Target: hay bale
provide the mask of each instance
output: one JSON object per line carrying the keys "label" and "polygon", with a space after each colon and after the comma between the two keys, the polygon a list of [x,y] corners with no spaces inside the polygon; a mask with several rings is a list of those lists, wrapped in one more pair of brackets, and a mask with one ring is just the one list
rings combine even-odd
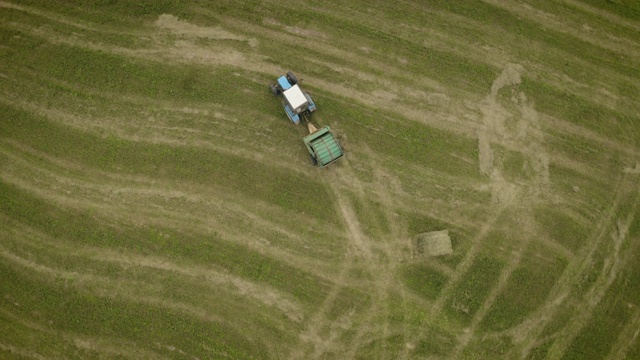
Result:
{"label": "hay bale", "polygon": [[416,236],[415,241],[416,254],[420,256],[432,257],[437,256],[449,255],[453,252],[451,240],[448,234],[448,230],[444,230],[440,231],[434,231],[420,234]]}

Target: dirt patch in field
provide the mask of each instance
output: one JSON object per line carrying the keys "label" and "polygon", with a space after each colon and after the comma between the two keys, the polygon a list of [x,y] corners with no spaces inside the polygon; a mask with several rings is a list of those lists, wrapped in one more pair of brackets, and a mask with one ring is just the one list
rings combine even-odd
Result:
{"label": "dirt patch in field", "polygon": [[489,176],[491,183],[492,200],[496,203],[509,204],[515,200],[515,185],[509,183],[504,179],[500,168],[491,145],[493,143],[500,143],[508,136],[505,127],[505,122],[509,114],[505,108],[500,104],[498,97],[498,93],[503,87],[508,86],[513,87],[521,83],[520,73],[522,69],[521,65],[508,64],[498,78],[493,82],[491,89],[491,93],[485,98],[480,106],[480,110],[482,114],[482,126],[478,129],[479,171],[485,176]]}
{"label": "dirt patch in field", "polygon": [[[492,84],[491,92],[480,104],[479,109],[482,114],[482,124],[478,130],[479,170],[481,174],[490,178],[493,199],[495,203],[507,204],[513,204],[516,199],[518,193],[525,192],[528,197],[534,199],[540,196],[549,185],[549,170],[550,158],[544,146],[544,135],[540,127],[539,116],[532,103],[517,87],[521,82],[522,65],[508,64]],[[501,144],[507,149],[520,152],[524,158],[522,177],[516,182],[505,179],[502,158],[494,151],[492,144]],[[499,94],[505,88],[511,91],[511,104],[508,105],[516,110],[508,110],[501,102],[504,97]]]}
{"label": "dirt patch in field", "polygon": [[63,336],[77,348],[87,350],[109,356],[129,358],[163,358],[160,354],[148,349],[145,349],[132,342],[125,341],[121,339],[101,337],[79,337],[75,334],[73,335]]}
{"label": "dirt patch in field", "polygon": [[173,15],[169,14],[161,14],[154,24],[161,29],[168,30],[175,35],[213,39],[220,40],[227,40],[246,41],[250,46],[254,47],[258,45],[258,40],[253,38],[249,39],[241,35],[238,35],[231,32],[220,27],[209,27],[199,26],[180,19]]}
{"label": "dirt patch in field", "polygon": [[266,18],[262,21],[264,25],[275,26],[282,28],[286,31],[292,34],[314,39],[320,39],[324,40],[328,39],[328,36],[316,30],[306,29],[298,27],[284,25],[276,20],[271,18]]}
{"label": "dirt patch in field", "polygon": [[625,167],[623,171],[624,173],[633,174],[640,174],[640,162],[636,162],[636,163],[635,167]]}

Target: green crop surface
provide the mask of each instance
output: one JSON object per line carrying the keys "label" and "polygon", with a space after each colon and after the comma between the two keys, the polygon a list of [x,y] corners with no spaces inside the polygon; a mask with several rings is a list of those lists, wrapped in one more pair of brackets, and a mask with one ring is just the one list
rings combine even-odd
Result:
{"label": "green crop surface", "polygon": [[[640,358],[640,12],[640,2],[584,0],[352,1],[0,0],[0,359],[636,359]],[[324,169],[311,166],[303,140],[308,128],[291,123],[268,85],[291,70],[318,105],[310,120],[318,127],[329,125],[346,155]],[[453,253],[433,255],[423,241],[442,235],[446,229]]]}

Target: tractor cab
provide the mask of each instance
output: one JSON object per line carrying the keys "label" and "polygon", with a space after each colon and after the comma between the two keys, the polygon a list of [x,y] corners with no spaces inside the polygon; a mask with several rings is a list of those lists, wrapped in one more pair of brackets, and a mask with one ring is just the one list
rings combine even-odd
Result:
{"label": "tractor cab", "polygon": [[297,78],[290,72],[277,79],[277,84],[272,84],[271,89],[275,96],[283,96],[283,106],[285,111],[292,122],[299,125],[300,120],[300,116],[306,112],[310,113],[316,111],[316,106],[308,93],[304,92],[298,84]]}

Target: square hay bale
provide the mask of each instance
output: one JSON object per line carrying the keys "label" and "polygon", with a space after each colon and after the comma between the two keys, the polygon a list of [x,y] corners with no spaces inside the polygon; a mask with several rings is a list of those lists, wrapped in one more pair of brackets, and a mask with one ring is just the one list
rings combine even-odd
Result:
{"label": "square hay bale", "polygon": [[451,240],[448,234],[448,230],[444,230],[440,231],[434,231],[420,234],[415,237],[415,243],[416,255],[430,257],[448,255],[452,254],[453,250],[452,247]]}

